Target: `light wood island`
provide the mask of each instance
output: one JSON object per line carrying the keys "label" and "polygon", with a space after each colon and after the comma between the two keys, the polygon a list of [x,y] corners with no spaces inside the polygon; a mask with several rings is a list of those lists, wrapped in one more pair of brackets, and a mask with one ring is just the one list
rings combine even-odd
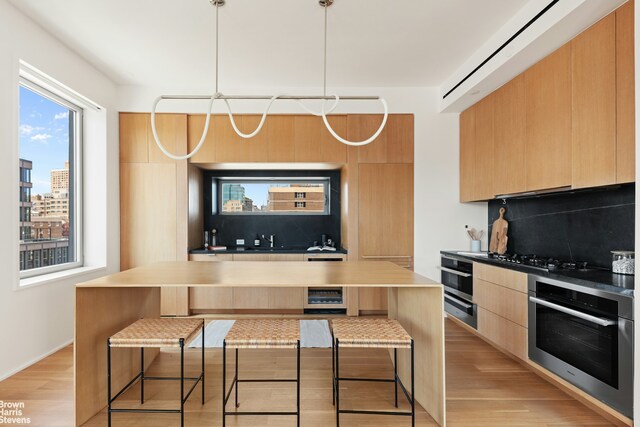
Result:
{"label": "light wood island", "polygon": [[[389,317],[397,319],[415,340],[415,399],[439,425],[445,426],[444,327],[443,290],[440,284],[389,262],[353,262],[331,263],[287,262],[220,262],[212,263],[183,261],[151,264],[78,284],[76,288],[75,346],[74,363],[75,399],[75,425],[81,425],[103,409],[107,403],[106,370],[106,343],[109,336],[140,318],[160,316],[160,289],[165,286],[182,287],[212,287],[227,288],[250,287],[272,287],[341,286],[353,288],[388,288]],[[138,352],[121,351],[113,362],[112,380],[114,390],[124,386],[139,370]],[[398,370],[403,383],[409,384],[409,352],[399,351]],[[156,353],[149,351],[145,363],[150,366]]]}

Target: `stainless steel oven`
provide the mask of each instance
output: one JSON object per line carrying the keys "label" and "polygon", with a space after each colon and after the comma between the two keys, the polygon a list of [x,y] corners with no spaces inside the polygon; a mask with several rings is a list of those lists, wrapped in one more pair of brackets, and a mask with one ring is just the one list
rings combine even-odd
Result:
{"label": "stainless steel oven", "polygon": [[474,328],[477,328],[477,306],[473,302],[473,263],[470,261],[442,255],[440,268],[441,272],[441,282],[444,286],[444,299],[445,311],[450,314],[463,321]]}
{"label": "stainless steel oven", "polygon": [[632,418],[633,400],[633,317],[632,312],[633,300],[630,296],[582,286],[529,274],[529,335],[528,339],[530,359],[563,378],[627,416]]}

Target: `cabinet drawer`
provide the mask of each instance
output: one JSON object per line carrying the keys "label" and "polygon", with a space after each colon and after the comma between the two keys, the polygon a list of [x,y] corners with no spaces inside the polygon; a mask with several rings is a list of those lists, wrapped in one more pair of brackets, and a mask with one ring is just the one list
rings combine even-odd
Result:
{"label": "cabinet drawer", "polygon": [[211,262],[222,261],[233,261],[233,254],[219,254],[213,253],[211,254],[189,254],[189,261],[207,261]]}
{"label": "cabinet drawer", "polygon": [[528,308],[527,303],[527,294],[523,293],[485,281],[480,279],[474,278],[474,291],[473,298],[475,303],[479,306],[526,328],[528,324],[527,319]]}
{"label": "cabinet drawer", "polygon": [[222,288],[200,287],[191,287],[189,294],[189,308],[195,310],[220,309],[228,309],[232,308],[233,294],[233,288]]}
{"label": "cabinet drawer", "polygon": [[519,325],[478,306],[478,332],[485,337],[499,346],[516,356],[527,361],[528,347],[527,343],[528,339],[528,330]]}
{"label": "cabinet drawer", "polygon": [[497,267],[481,263],[477,263],[473,262],[473,274],[474,278],[480,279],[485,281],[512,289],[523,293],[527,293],[527,274],[505,268]]}

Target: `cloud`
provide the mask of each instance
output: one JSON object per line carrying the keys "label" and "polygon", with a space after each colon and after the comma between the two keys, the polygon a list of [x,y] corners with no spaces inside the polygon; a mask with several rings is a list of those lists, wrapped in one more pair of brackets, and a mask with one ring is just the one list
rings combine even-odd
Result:
{"label": "cloud", "polygon": [[54,119],[54,120],[58,120],[67,119],[69,116],[69,112],[67,111],[65,112],[63,112],[55,114]]}
{"label": "cloud", "polygon": [[36,129],[33,127],[27,124],[20,125],[20,129],[19,127],[20,133],[21,135],[26,136],[31,135]]}
{"label": "cloud", "polygon": [[45,133],[41,133],[31,136],[31,140],[34,141],[46,141],[52,137],[52,135]]}

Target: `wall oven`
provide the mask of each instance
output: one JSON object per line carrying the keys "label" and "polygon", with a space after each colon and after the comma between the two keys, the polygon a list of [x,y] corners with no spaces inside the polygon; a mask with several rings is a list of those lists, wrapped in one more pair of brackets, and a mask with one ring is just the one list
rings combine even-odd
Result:
{"label": "wall oven", "polygon": [[461,320],[474,328],[477,328],[477,306],[473,302],[473,262],[448,256],[441,255],[441,282],[444,286],[444,303],[446,312]]}
{"label": "wall oven", "polygon": [[629,296],[581,286],[529,274],[528,284],[529,292],[529,358],[617,410],[628,417],[632,418],[633,400],[633,317],[632,313],[633,299]]}

